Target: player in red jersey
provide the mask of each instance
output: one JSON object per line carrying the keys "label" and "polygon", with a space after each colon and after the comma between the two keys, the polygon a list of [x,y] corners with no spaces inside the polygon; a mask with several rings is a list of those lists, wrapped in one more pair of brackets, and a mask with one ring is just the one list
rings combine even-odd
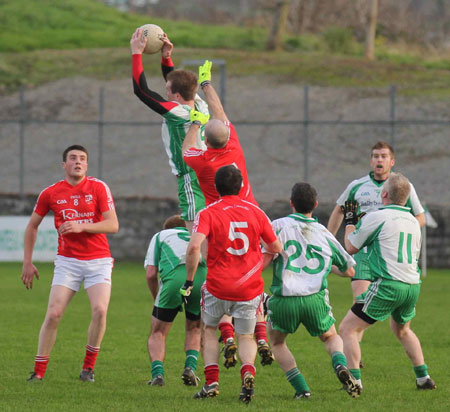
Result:
{"label": "player in red jersey", "polygon": [[211,83],[211,62],[207,61],[199,69],[199,82],[204,93],[212,119],[205,124],[205,142],[207,150],[196,149],[196,137],[201,127],[209,118],[202,113],[192,109],[190,113],[192,124],[182,146],[183,158],[186,164],[194,170],[200,183],[200,187],[205,197],[206,206],[220,198],[214,183],[216,171],[222,166],[233,165],[241,171],[243,179],[243,184],[238,197],[258,205],[253,196],[247,172],[246,164],[243,150],[240,144],[239,139],[233,124],[229,121],[219,97]]}
{"label": "player in red jersey", "polygon": [[113,263],[105,233],[116,233],[119,227],[112,196],[107,185],[100,180],[86,175],[88,164],[88,151],[80,145],[72,145],[63,152],[63,167],[65,171],[65,179],[54,184],[43,190],[39,196],[25,232],[24,245],[24,259],[22,273],[22,280],[28,290],[32,288],[34,276],[39,279],[39,272],[32,262],[32,255],[36,239],[38,228],[44,217],[50,210],[54,213],[55,227],[58,232],[58,250],[47,312],[40,331],[38,348],[34,370],[28,380],[32,382],[42,380],[46,370],[51,350],[55,342],[58,325],[68,304],[83,282],[90,301],[92,312],[92,319],[89,326],[85,357],[80,377],[81,381],[94,381],[94,367],[106,327],[106,317],[111,291],[111,275]]}
{"label": "player in red jersey", "polygon": [[[219,196],[214,183],[215,174],[220,167],[227,165],[233,165],[241,171],[243,179],[243,183],[238,196],[258,206],[254,198],[248,176],[244,154],[236,131],[226,114],[220,99],[211,83],[211,62],[207,61],[199,68],[199,82],[205,95],[211,116],[211,120],[200,112],[194,110],[190,112],[192,124],[182,146],[183,158],[186,164],[192,168],[196,174],[207,205],[218,200]],[[228,368],[236,364],[236,354],[237,347],[234,341],[234,328],[230,316],[224,316],[219,325],[224,346],[223,351],[225,360],[224,365]],[[268,343],[264,313],[260,311],[258,316],[255,333],[262,365],[270,365],[274,358]],[[205,121],[205,143],[208,150],[202,150],[195,148],[197,134]]]}
{"label": "player in red jersey", "polygon": [[281,245],[277,238],[265,213],[252,203],[241,199],[238,194],[242,186],[242,174],[236,167],[229,165],[221,168],[216,172],[215,183],[220,199],[198,213],[194,222],[193,233],[187,249],[186,262],[187,281],[180,292],[188,296],[192,288],[194,275],[199,261],[201,244],[208,239],[207,276],[202,292],[202,320],[205,326],[204,335],[203,356],[205,367],[205,386],[193,397],[200,398],[216,396],[219,392],[219,368],[218,364],[219,352],[216,330],[222,316],[226,314],[234,317],[239,347],[239,354],[242,364],[241,371],[242,385],[240,400],[247,404],[252,399],[254,391],[255,360],[257,349],[253,336],[256,320],[256,313],[261,301],[264,288],[264,282],[261,276],[263,260],[260,248],[261,238],[271,253],[280,253]]}

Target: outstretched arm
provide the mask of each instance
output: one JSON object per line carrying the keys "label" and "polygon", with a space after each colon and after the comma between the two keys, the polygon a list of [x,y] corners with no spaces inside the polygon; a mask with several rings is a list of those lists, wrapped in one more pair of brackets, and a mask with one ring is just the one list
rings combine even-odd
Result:
{"label": "outstretched arm", "polygon": [[163,34],[162,41],[164,42],[163,46],[161,50],[161,67],[163,76],[165,80],[167,80],[167,76],[170,72],[174,70],[174,65],[171,59],[171,55],[174,47],[172,42],[169,39],[166,33]]}
{"label": "outstretched arm", "polygon": [[135,95],[145,104],[160,115],[164,115],[177,105],[176,103],[167,101],[159,94],[149,89],[144,72],[142,61],[142,54],[147,40],[146,36],[142,36],[143,29],[138,29],[133,33],[130,44],[132,55],[132,69],[133,87]]}
{"label": "outstretched arm", "polygon": [[205,98],[208,104],[208,109],[211,114],[212,118],[224,121],[229,121],[224,111],[224,109],[220,99],[211,83],[211,72],[212,62],[207,60],[206,60],[204,64],[199,67],[199,77],[198,81],[205,95]]}

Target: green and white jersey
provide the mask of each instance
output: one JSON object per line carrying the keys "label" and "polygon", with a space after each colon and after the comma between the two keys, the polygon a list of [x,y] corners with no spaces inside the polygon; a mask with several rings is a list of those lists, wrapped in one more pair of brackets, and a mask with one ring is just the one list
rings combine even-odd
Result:
{"label": "green and white jersey", "polygon": [[283,250],[274,261],[273,281],[270,289],[273,294],[279,296],[304,296],[311,295],[327,288],[327,277],[330,272],[332,265],[336,265],[342,272],[355,265],[355,261],[345,250],[337,240],[324,226],[317,222],[317,218],[308,218],[298,212],[285,217],[276,220],[271,223],[278,237],[282,244]]}
{"label": "green and white jersey", "polygon": [[[358,201],[359,207],[359,212],[371,213],[383,207],[381,196],[381,192],[384,182],[377,182],[373,177],[373,171],[368,175],[356,180],[352,181],[341,195],[336,202],[338,205],[343,206],[347,200],[354,200]],[[411,213],[415,216],[424,213],[424,209],[419,200],[413,185],[410,183],[411,192],[406,205],[411,209]]]}
{"label": "green and white jersey", "polygon": [[372,272],[376,277],[395,280],[410,284],[420,283],[420,273],[418,262],[421,246],[421,232],[419,223],[411,214],[409,208],[395,205],[389,205],[364,217],[354,232],[349,235],[348,239],[355,248],[359,249],[368,246],[369,265]]}
{"label": "green and white jersey", "polygon": [[[162,279],[175,268],[186,263],[186,252],[190,237],[189,231],[185,228],[178,227],[176,228],[163,230],[152,237],[148,249],[145,260],[144,267],[150,265],[158,267],[158,270]],[[206,265],[202,259],[201,265]]]}
{"label": "green and white jersey", "polygon": [[[183,159],[182,149],[182,145],[186,135],[191,125],[190,116],[191,107],[187,105],[183,105],[175,102],[170,102],[175,104],[167,112],[163,114],[162,137],[166,152],[169,158],[169,162],[173,175],[182,176],[193,170],[186,165]],[[195,104],[195,110],[199,111],[205,114],[209,114],[206,102],[196,95],[194,100]],[[204,143],[204,126],[202,126],[197,135],[196,148],[203,150],[208,149]]]}

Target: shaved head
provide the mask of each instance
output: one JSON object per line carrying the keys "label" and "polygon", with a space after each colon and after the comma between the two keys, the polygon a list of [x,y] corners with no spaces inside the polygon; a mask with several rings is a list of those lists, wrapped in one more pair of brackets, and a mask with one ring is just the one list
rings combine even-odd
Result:
{"label": "shaved head", "polygon": [[213,148],[218,149],[216,148],[221,148],[225,146],[228,140],[230,131],[228,126],[222,121],[217,119],[212,119],[206,124],[205,129],[205,135],[207,139],[208,144]]}

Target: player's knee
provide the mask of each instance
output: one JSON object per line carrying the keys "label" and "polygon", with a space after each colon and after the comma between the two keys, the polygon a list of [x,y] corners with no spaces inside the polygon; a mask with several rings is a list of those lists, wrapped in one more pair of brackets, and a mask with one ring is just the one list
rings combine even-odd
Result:
{"label": "player's knee", "polygon": [[342,339],[346,339],[351,333],[352,330],[351,329],[348,324],[344,319],[339,326],[339,335],[340,335]]}
{"label": "player's knee", "polygon": [[99,304],[100,305],[94,305],[92,309],[92,315],[93,319],[95,319],[99,321],[102,321],[106,319],[107,313],[107,306]]}
{"label": "player's knee", "polygon": [[59,308],[54,307],[50,307],[47,312],[46,317],[46,323],[52,325],[52,326],[57,325],[58,325],[63,315],[63,310]]}
{"label": "player's knee", "polygon": [[200,320],[192,321],[193,320],[188,320],[186,323],[186,331],[192,332],[196,332],[200,333]]}
{"label": "player's knee", "polygon": [[409,333],[410,329],[408,328],[402,328],[396,327],[391,329],[393,330],[395,336],[400,340],[401,340],[406,337]]}
{"label": "player's knee", "polygon": [[156,329],[158,330],[152,330],[151,335],[150,333],[149,341],[152,340],[158,340],[165,339],[165,337],[167,334],[164,330],[160,329]]}

